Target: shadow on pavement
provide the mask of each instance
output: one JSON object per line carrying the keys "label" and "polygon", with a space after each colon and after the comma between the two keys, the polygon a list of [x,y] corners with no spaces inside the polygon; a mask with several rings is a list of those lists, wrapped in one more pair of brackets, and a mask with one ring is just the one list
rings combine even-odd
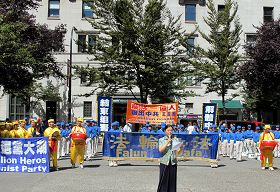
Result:
{"label": "shadow on pavement", "polygon": [[102,166],[98,164],[99,165],[84,165],[84,168],[96,168]]}
{"label": "shadow on pavement", "polygon": [[236,161],[238,162],[242,162],[247,161],[249,160],[243,159],[240,161]]}
{"label": "shadow on pavement", "polygon": [[59,167],[59,170],[58,171],[54,171],[53,168],[50,168],[50,172],[57,172],[65,170],[72,169],[71,165],[70,167]]}
{"label": "shadow on pavement", "polygon": [[[178,167],[209,167],[210,169],[210,164],[208,165],[178,165]],[[219,163],[218,168],[220,167],[224,167],[227,165],[221,164],[220,165]]]}
{"label": "shadow on pavement", "polygon": [[89,161],[102,160],[104,159],[101,158],[92,158],[94,159],[90,159]]}
{"label": "shadow on pavement", "polygon": [[140,164],[136,165],[138,164],[124,163],[126,164],[118,164],[118,166],[132,166],[143,167],[147,167],[145,166],[150,167],[154,167],[154,166],[158,167],[160,165],[138,165]]}

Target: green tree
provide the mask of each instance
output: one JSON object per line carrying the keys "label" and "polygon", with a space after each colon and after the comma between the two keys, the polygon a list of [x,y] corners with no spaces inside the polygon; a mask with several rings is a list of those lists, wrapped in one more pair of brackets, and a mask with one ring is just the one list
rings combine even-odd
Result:
{"label": "green tree", "polygon": [[64,100],[63,100],[59,91],[59,89],[62,85],[63,87],[63,83],[58,83],[55,86],[51,80],[49,80],[46,82],[46,86],[41,83],[34,83],[29,89],[29,95],[27,96],[31,97],[30,103],[30,112],[34,112],[38,114],[40,116],[44,118],[45,118],[45,110],[43,105],[42,107],[42,102],[50,101],[61,102],[64,104],[64,107],[61,108],[65,108]]}
{"label": "green tree", "polygon": [[257,34],[256,43],[247,46],[246,49],[250,59],[242,65],[240,66],[239,71],[240,76],[245,82],[245,100],[249,108],[257,113],[258,118],[259,122],[264,120],[262,114],[267,111],[273,112],[273,123],[278,123],[277,116],[277,112],[280,106],[280,83],[279,85],[280,77],[280,35],[280,20],[275,20],[277,21],[265,23],[257,29]]}
{"label": "green tree", "polygon": [[63,75],[52,54],[53,50],[63,49],[63,40],[64,34],[60,31],[65,27],[62,25],[53,30],[49,29],[46,25],[42,25],[35,22],[34,16],[29,13],[30,10],[35,9],[39,6],[39,0],[0,0],[0,48],[1,52],[0,57],[0,86],[4,91],[6,93],[18,95],[27,96],[29,88],[31,88],[34,82],[39,79],[50,76],[62,77]]}
{"label": "green tree", "polygon": [[198,48],[198,57],[193,64],[199,74],[206,79],[205,83],[207,86],[206,93],[215,92],[222,97],[223,109],[223,113],[225,113],[225,97],[230,89],[237,90],[237,84],[240,80],[237,74],[237,68],[239,64],[241,56],[238,53],[240,37],[241,31],[242,33],[241,25],[237,16],[238,5],[231,0],[225,0],[225,7],[223,11],[218,11],[215,7],[213,0],[207,1],[208,15],[204,20],[209,28],[211,33],[207,34],[201,31],[200,32],[201,36],[209,43],[209,47],[204,49],[202,48]]}
{"label": "green tree", "polygon": [[[121,89],[127,90],[136,97],[139,93],[142,102],[145,103],[150,96],[154,102],[167,102],[171,101],[174,95],[186,94],[177,92],[181,87],[176,84],[176,80],[182,78],[188,71],[186,61],[188,59],[179,56],[187,52],[182,46],[187,38],[179,23],[180,17],[176,18],[171,14],[163,0],[149,0],[146,5],[143,0],[95,0],[93,6],[95,17],[90,20],[95,30],[99,32],[97,43],[94,50],[89,52],[94,55],[94,60],[99,61],[100,65],[93,70],[91,66],[85,67],[76,67],[77,74],[87,73],[90,78],[89,84],[99,85],[88,94],[93,94],[99,91],[100,94],[113,94],[117,92]],[[85,70],[92,70],[89,74]]]}

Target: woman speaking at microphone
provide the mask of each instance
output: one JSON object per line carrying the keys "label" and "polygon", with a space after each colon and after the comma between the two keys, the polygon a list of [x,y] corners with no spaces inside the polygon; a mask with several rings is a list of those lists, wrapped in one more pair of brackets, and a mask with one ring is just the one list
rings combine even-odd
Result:
{"label": "woman speaking at microphone", "polygon": [[175,151],[172,150],[172,142],[178,142],[180,141],[176,138],[172,138],[172,134],[173,128],[171,125],[167,125],[164,130],[166,135],[163,137],[159,139],[159,150],[161,154],[160,163],[160,178],[157,192],[176,192],[177,178],[177,161]]}

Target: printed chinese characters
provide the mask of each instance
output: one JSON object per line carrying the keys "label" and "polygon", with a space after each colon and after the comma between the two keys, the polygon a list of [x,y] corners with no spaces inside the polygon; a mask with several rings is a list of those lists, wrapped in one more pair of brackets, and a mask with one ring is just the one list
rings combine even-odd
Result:
{"label": "printed chinese characters", "polygon": [[111,108],[111,99],[106,97],[107,98],[102,97],[99,101],[99,108],[98,113],[99,119],[99,123],[101,131],[108,131],[109,127],[110,129],[110,124]]}

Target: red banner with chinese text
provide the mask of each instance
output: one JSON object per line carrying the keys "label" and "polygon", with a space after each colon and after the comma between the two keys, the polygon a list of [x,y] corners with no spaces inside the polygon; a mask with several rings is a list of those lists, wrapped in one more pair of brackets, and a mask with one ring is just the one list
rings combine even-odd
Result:
{"label": "red banner with chinese text", "polygon": [[126,122],[134,123],[145,124],[148,122],[154,125],[158,125],[162,123],[162,122],[166,122],[166,124],[173,124],[171,123],[177,124],[178,110],[178,103],[157,104],[146,104],[135,102],[128,100],[127,105]]}

